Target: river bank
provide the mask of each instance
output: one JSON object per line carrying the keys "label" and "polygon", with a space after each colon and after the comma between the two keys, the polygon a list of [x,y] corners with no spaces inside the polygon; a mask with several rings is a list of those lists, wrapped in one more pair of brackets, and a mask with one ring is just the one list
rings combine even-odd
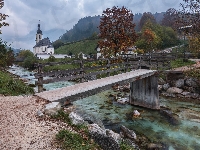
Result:
{"label": "river bank", "polygon": [[[169,97],[167,98],[160,97],[161,106],[168,108],[177,115],[180,120],[180,124],[176,125],[171,124],[167,118],[162,115],[159,111],[155,111],[135,106],[131,106],[127,104],[119,104],[116,100],[112,100],[109,96],[111,94],[120,96],[127,95],[119,91],[110,91],[106,91],[90,97],[77,101],[73,104],[77,111],[83,116],[93,118],[94,122],[102,119],[105,128],[110,129],[114,131],[119,132],[119,126],[124,125],[130,129],[132,129],[137,134],[138,140],[145,147],[150,143],[156,142],[165,145],[166,149],[183,149],[183,150],[199,148],[200,143],[199,142],[200,131],[199,126],[200,126],[199,111],[200,109],[198,104],[188,99],[178,99]],[[133,117],[133,111],[137,109],[141,116],[137,117]],[[50,89],[52,85],[47,85],[47,90],[51,90]],[[55,86],[58,87],[62,86],[62,83]],[[10,103],[15,103],[13,99]],[[29,101],[31,106],[31,104],[34,101]],[[6,130],[9,130],[9,124]],[[23,75],[24,70],[20,73]],[[29,75],[24,77],[29,78]],[[26,114],[26,111],[21,114]],[[35,108],[35,115],[37,111]],[[33,136],[37,136],[34,133]],[[21,133],[26,132],[25,130]],[[33,80],[28,80],[31,82]],[[46,124],[51,124],[50,122]],[[1,104],[2,106],[6,106]],[[20,120],[20,118],[17,119]]]}

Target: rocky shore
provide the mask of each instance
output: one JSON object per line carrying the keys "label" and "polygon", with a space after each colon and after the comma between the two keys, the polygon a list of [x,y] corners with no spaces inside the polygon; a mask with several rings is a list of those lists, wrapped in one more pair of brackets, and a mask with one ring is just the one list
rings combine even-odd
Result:
{"label": "rocky shore", "polygon": [[182,71],[172,71],[168,73],[167,74],[165,78],[159,78],[158,86],[161,97],[162,96],[170,97],[175,98],[191,99],[198,100],[200,101],[200,81],[196,78],[190,77],[186,77]]}

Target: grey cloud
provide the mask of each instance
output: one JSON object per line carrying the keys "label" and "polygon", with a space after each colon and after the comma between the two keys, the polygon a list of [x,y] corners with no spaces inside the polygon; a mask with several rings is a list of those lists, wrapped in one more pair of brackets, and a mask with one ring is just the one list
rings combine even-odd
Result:
{"label": "grey cloud", "polygon": [[[12,29],[13,33],[9,32],[4,34],[4,31],[2,36],[10,42],[23,43],[21,42],[28,43],[34,43],[35,37],[35,33],[37,29],[38,20],[41,20],[41,27],[45,37],[49,36],[51,40],[53,40],[53,35],[51,39],[50,34],[55,35],[54,32],[61,34],[63,33],[60,31],[65,31],[70,29],[77,23],[80,18],[87,16],[101,15],[103,10],[109,7],[116,6],[124,6],[131,10],[134,13],[141,13],[149,11],[154,13],[157,12],[161,12],[165,11],[169,8],[175,8],[179,6],[179,4],[183,0],[153,0],[155,1],[149,0],[6,0],[5,3],[7,8],[13,15],[8,14],[10,19],[12,27],[4,27],[7,28]],[[83,8],[79,9],[78,4],[82,2]],[[20,33],[27,31],[26,35],[22,37]],[[31,48],[35,45],[28,44],[31,46],[26,48]],[[59,32],[55,30],[57,28]],[[46,34],[48,30],[48,35]],[[56,34],[57,39],[58,34]]]}

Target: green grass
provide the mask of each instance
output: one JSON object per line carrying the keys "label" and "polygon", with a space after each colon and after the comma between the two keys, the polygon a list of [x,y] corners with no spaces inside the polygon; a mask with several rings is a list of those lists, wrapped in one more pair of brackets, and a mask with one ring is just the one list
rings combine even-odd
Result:
{"label": "green grass", "polygon": [[22,80],[17,79],[13,79],[13,78],[10,74],[6,72],[0,71],[0,94],[7,95],[15,96],[24,94],[26,95],[35,93],[34,92],[34,91],[32,87],[30,87],[21,81]]}
{"label": "green grass", "polygon": [[70,52],[74,55],[76,55],[80,52],[84,52],[82,53],[87,54],[93,53],[91,54],[96,54],[96,50],[95,49],[97,45],[98,39],[94,39],[96,40],[86,40],[82,41],[69,44],[63,45],[65,46],[62,46],[55,50],[55,53],[58,54],[69,54]]}
{"label": "green grass", "polygon": [[60,130],[56,135],[56,141],[58,145],[61,149],[68,150],[92,150],[101,149],[94,141],[90,139],[88,130],[87,126],[83,124],[79,125],[73,125],[69,117],[69,114],[64,112],[65,111],[60,110],[56,115],[51,116],[52,119],[60,120],[64,122],[69,124],[75,132],[71,132],[67,130]]}
{"label": "green grass", "polygon": [[191,65],[196,63],[194,61],[186,60],[188,61],[183,61],[183,59],[177,59],[173,61],[171,61],[171,66],[172,68],[176,68],[184,66],[186,66]]}

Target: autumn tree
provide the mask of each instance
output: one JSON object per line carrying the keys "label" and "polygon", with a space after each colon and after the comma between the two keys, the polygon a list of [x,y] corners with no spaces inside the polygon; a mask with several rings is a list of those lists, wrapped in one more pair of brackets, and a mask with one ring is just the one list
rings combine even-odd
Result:
{"label": "autumn tree", "polygon": [[161,22],[161,25],[173,28],[175,28],[175,23],[176,19],[175,21],[177,14],[177,10],[173,8],[169,8],[171,9],[168,9],[164,15],[164,16]]}
{"label": "autumn tree", "polygon": [[177,17],[175,18],[176,22],[176,26],[177,26],[176,30],[180,32],[178,33],[185,39],[189,39],[189,46],[191,51],[195,52],[200,53],[200,49],[199,51],[198,46],[200,39],[200,1],[198,0],[183,0],[182,4],[181,2],[180,4],[180,8],[181,9],[177,10]]}
{"label": "autumn tree", "polygon": [[[8,26],[9,24],[3,21],[7,19],[5,18],[9,16],[8,15],[1,13],[0,14],[0,33],[1,35],[1,30],[2,26]],[[4,5],[4,0],[0,0],[0,10]]]}
{"label": "autumn tree", "polygon": [[124,7],[120,8],[114,6],[113,8],[108,8],[104,11],[103,12],[100,22],[99,31],[100,29],[100,38],[103,39],[98,42],[102,54],[105,58],[109,58],[113,56],[116,57],[119,53],[123,51],[126,52],[129,47],[133,46],[133,45],[136,40],[137,36],[134,29],[135,25],[133,22],[133,15],[131,11]]}
{"label": "autumn tree", "polygon": [[150,21],[151,22],[154,24],[156,23],[156,19],[155,18],[152,14],[151,12],[144,12],[140,20],[139,25],[140,29],[142,29],[145,24]]}

